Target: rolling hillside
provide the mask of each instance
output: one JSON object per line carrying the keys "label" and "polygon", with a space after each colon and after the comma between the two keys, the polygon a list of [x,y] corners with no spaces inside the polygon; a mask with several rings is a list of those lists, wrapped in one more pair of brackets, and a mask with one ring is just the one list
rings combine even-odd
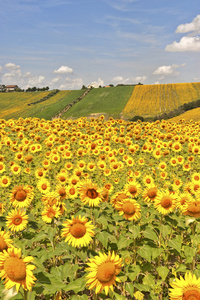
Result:
{"label": "rolling hillside", "polygon": [[24,118],[31,117],[35,117],[47,119],[51,119],[58,111],[62,109],[68,104],[79,97],[84,93],[84,90],[66,90],[64,91],[60,91],[53,96],[46,100],[41,102],[39,102],[51,93],[51,91],[45,92],[29,92],[25,93],[21,92],[3,93],[0,93],[0,119],[9,119],[14,118],[16,119],[20,117]]}
{"label": "rolling hillside", "polygon": [[134,86],[117,86],[119,87],[101,88],[97,88],[93,89],[84,97],[82,101],[79,102],[70,109],[67,113],[62,116],[64,119],[69,118],[78,118],[82,116],[84,117],[93,115],[96,116],[103,113],[106,117],[121,118],[121,113],[123,109],[130,97],[133,91]]}
{"label": "rolling hillside", "polygon": [[186,83],[168,84],[146,85],[137,85],[134,90],[129,100],[123,110],[123,117],[129,119],[137,115],[147,118],[149,117],[151,118],[160,115],[164,113],[168,113],[179,107],[185,103],[188,103],[200,99],[200,81],[195,83]]}
{"label": "rolling hillside", "polygon": [[[130,120],[137,115],[145,118],[145,120],[152,120],[156,117],[162,116],[162,114],[177,111],[179,115],[187,109],[180,108],[185,104],[190,105],[190,102],[194,103],[199,102],[195,107],[199,106],[200,101],[200,82],[195,83],[184,83],[170,84],[148,85],[124,86],[120,86],[105,88],[96,88],[89,90],[82,89],[80,90],[72,90],[58,91],[53,95],[53,91],[21,93],[17,92],[7,93],[0,93],[0,119],[23,118],[32,117],[43,118],[49,120],[58,117],[64,119],[75,119],[81,117],[96,117],[102,114],[107,118],[112,117],[118,119],[122,118],[126,120]],[[170,120],[178,120],[181,118],[190,118],[194,120],[200,120],[199,109],[193,109],[187,112],[182,116]],[[170,118],[177,115],[177,113],[166,117]]]}

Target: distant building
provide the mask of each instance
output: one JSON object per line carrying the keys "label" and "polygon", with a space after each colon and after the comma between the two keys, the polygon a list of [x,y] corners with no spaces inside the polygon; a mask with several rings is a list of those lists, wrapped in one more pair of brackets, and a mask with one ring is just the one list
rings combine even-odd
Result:
{"label": "distant building", "polygon": [[88,89],[93,88],[98,88],[100,86],[96,84],[92,84],[87,86]]}
{"label": "distant building", "polygon": [[15,90],[19,87],[16,85],[7,85],[6,88],[6,92],[12,92],[17,91]]}

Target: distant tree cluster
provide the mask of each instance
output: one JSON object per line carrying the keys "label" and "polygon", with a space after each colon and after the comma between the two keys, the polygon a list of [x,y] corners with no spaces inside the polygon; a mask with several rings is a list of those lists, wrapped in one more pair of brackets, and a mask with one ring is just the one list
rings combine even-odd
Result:
{"label": "distant tree cluster", "polygon": [[29,86],[26,90],[26,92],[30,92],[43,91],[48,91],[49,89],[48,85],[47,87],[40,88],[34,87],[30,88]]}

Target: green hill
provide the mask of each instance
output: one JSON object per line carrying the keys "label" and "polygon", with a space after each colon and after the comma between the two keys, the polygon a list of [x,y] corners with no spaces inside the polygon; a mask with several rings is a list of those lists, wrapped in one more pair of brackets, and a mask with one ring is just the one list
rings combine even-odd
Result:
{"label": "green hill", "polygon": [[96,116],[102,114],[106,116],[106,117],[121,118],[121,113],[129,99],[133,91],[134,86],[116,86],[118,87],[102,88],[95,88],[90,91],[84,98],[65,113],[62,116],[63,119],[70,118],[76,118],[90,116]]}

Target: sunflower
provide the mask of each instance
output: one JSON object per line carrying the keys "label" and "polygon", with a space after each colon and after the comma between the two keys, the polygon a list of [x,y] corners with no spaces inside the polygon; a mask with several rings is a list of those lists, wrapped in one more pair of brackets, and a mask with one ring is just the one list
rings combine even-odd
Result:
{"label": "sunflower", "polygon": [[37,183],[37,187],[42,194],[45,194],[49,192],[51,188],[50,181],[49,183],[48,179],[44,178],[41,178]]}
{"label": "sunflower", "polygon": [[88,265],[90,267],[86,270],[90,272],[87,276],[86,274],[87,282],[86,284],[90,290],[94,288],[95,288],[95,292],[96,294],[100,293],[105,289],[106,296],[108,293],[110,288],[113,292],[113,285],[116,285],[116,281],[120,283],[120,279],[116,276],[120,273],[122,266],[122,258],[121,258],[113,252],[112,254],[109,250],[108,255],[100,253],[99,252],[99,256],[95,256],[95,257],[90,259]]}
{"label": "sunflower", "polygon": [[67,243],[70,244],[74,247],[81,247],[86,246],[91,242],[92,238],[94,235],[94,228],[95,228],[88,219],[79,215],[80,216],[74,217],[72,217],[71,220],[69,219],[66,220],[63,225],[64,227],[62,230],[61,236],[65,238],[65,242],[69,242]]}
{"label": "sunflower", "polygon": [[174,283],[173,281],[171,284],[172,289],[171,287],[169,290],[169,294],[170,300],[199,300],[200,298],[200,278],[197,279],[195,275],[190,273],[186,273],[184,278],[183,279],[180,275],[180,279],[176,278]]}
{"label": "sunflower", "polygon": [[25,229],[28,223],[28,216],[26,214],[24,209],[15,209],[10,212],[9,212],[7,217],[6,218],[6,225],[11,231],[15,231],[16,232],[21,231]]}
{"label": "sunflower", "polygon": [[0,253],[4,251],[2,250],[4,250],[8,251],[6,250],[14,245],[12,245],[13,241],[10,238],[9,232],[8,234],[5,230],[3,232],[1,229],[0,234]]}
{"label": "sunflower", "polygon": [[89,206],[98,206],[99,204],[102,200],[101,193],[97,186],[97,184],[93,183],[89,180],[86,180],[81,183],[80,182],[79,191],[81,199],[81,201],[85,204],[89,204]]}
{"label": "sunflower", "polygon": [[116,192],[111,198],[110,202],[114,205],[119,201],[124,201],[122,200],[127,199],[129,198],[129,194],[128,196],[127,192],[123,191],[119,191],[121,192]]}
{"label": "sunflower", "polygon": [[56,185],[55,191],[57,195],[60,199],[61,200],[62,200],[66,199],[67,195],[67,188],[61,185],[61,184],[57,184],[59,185]]}
{"label": "sunflower", "polygon": [[141,186],[136,180],[132,180],[134,181],[131,181],[125,184],[124,189],[127,193],[130,196],[134,198],[138,196],[141,192]]}
{"label": "sunflower", "polygon": [[131,221],[139,219],[141,217],[141,213],[140,205],[133,199],[127,198],[129,199],[123,199],[122,201],[118,201],[115,205],[115,209],[118,210],[120,215],[121,215],[126,219]]}
{"label": "sunflower", "polygon": [[3,173],[5,171],[6,167],[4,163],[0,162],[0,173]]}
{"label": "sunflower", "polygon": [[60,171],[57,175],[56,178],[59,183],[64,185],[65,184],[68,182],[68,175],[67,171],[63,170],[64,171]]}
{"label": "sunflower", "polygon": [[21,171],[21,167],[18,165],[14,163],[11,167],[11,170],[14,175],[16,175],[20,173]]}
{"label": "sunflower", "polygon": [[142,196],[143,196],[144,201],[149,202],[154,202],[154,201],[156,198],[158,194],[158,190],[156,186],[154,184],[150,184],[152,185],[147,186],[145,190],[144,191]]}
{"label": "sunflower", "polygon": [[57,193],[53,191],[54,192],[49,192],[42,196],[42,200],[44,204],[45,205],[50,206],[57,205],[59,201],[59,197],[60,198],[58,194]]}
{"label": "sunflower", "polygon": [[37,179],[39,179],[44,178],[47,172],[47,171],[42,168],[37,168],[35,171],[35,175]]}
{"label": "sunflower", "polygon": [[18,292],[21,285],[23,289],[31,291],[33,286],[36,279],[32,272],[32,271],[37,268],[33,265],[31,265],[27,264],[33,261],[33,257],[29,256],[25,257],[26,258],[21,258],[21,249],[19,249],[12,247],[13,248],[8,248],[6,252],[5,249],[0,255],[0,277],[5,280],[4,284],[6,289],[10,289],[15,286],[16,287],[16,291]]}
{"label": "sunflower", "polygon": [[[187,210],[183,212],[185,213],[182,214],[198,218],[200,217],[200,197],[197,198],[197,199],[192,201],[188,203]],[[200,196],[200,194],[198,195]]]}
{"label": "sunflower", "polygon": [[11,180],[10,177],[4,175],[4,177],[3,175],[0,179],[0,183],[1,187],[7,187],[11,184]]}
{"label": "sunflower", "polygon": [[184,192],[186,193],[180,193],[177,198],[176,203],[177,208],[181,210],[182,212],[186,212],[188,207],[188,204],[192,202],[194,202],[194,200],[192,196],[189,192]]}
{"label": "sunflower", "polygon": [[55,205],[51,205],[53,206],[45,206],[44,210],[42,212],[42,217],[43,221],[47,223],[52,223],[50,222],[54,219],[52,218],[58,218],[60,215],[60,208]]}
{"label": "sunflower", "polygon": [[170,190],[161,190],[163,191],[158,191],[158,194],[154,201],[154,205],[155,207],[160,213],[165,215],[171,212],[175,209],[176,205],[176,202],[177,196],[169,191]]}
{"label": "sunflower", "polygon": [[148,175],[145,175],[143,178],[143,183],[147,186],[153,183],[154,183],[154,178],[153,180],[152,176]]}
{"label": "sunflower", "polygon": [[33,199],[34,196],[33,189],[31,186],[27,185],[18,186],[14,187],[14,188],[10,194],[10,200],[15,207],[28,207]]}

